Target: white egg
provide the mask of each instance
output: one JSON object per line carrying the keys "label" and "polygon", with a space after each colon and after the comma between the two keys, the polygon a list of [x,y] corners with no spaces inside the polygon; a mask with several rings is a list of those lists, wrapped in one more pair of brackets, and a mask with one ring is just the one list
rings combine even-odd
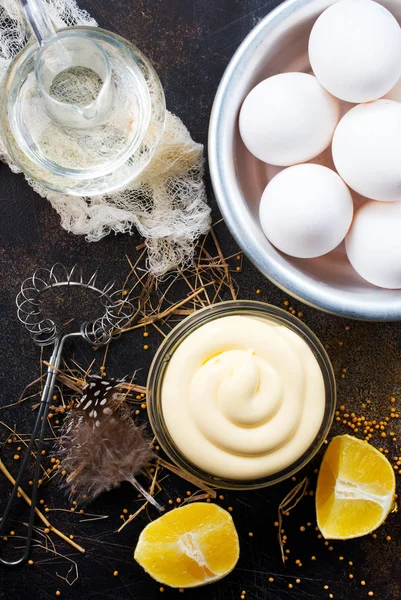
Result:
{"label": "white egg", "polygon": [[401,200],[401,103],[382,99],[371,103],[358,105],[345,114],[337,127],[333,139],[332,150],[333,158],[337,171],[347,184],[354,190],[367,198],[382,201],[392,201]]}
{"label": "white egg", "polygon": [[291,256],[301,258],[312,258],[328,253],[341,243],[348,231],[353,217],[353,203],[351,194],[346,185],[336,173],[327,167],[314,164],[304,164],[290,167],[282,171],[271,180],[265,189],[261,199],[259,214],[262,228],[269,241],[278,249]]}
{"label": "white egg", "polygon": [[314,73],[322,86],[335,96],[345,101],[359,103],[375,100],[387,93],[396,83],[401,75],[401,32],[399,24],[391,13],[381,5],[371,0],[339,0],[322,13],[313,26],[309,41],[309,58]]}
{"label": "white egg", "polygon": [[361,206],[355,215],[352,226],[346,238],[345,245],[348,258],[354,268],[362,278],[379,287],[394,289],[401,288],[401,240],[400,236],[401,226],[401,202],[387,203],[381,203],[370,201]]}
{"label": "white egg", "polygon": [[312,159],[325,150],[331,141],[334,130],[339,120],[340,114],[338,101],[325,91],[313,76],[305,73],[285,73],[270,77],[257,85],[248,95],[243,103],[240,113],[239,122],[240,134],[245,145],[252,154],[262,161],[279,166],[287,166]]}

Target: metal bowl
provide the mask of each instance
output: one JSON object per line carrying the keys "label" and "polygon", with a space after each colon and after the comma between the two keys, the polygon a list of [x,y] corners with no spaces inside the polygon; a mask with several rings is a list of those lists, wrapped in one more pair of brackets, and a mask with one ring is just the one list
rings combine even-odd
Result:
{"label": "metal bowl", "polygon": [[[353,269],[347,259],[343,244],[327,255],[313,259],[296,259],[283,254],[274,248],[263,234],[258,217],[259,202],[263,191],[268,182],[280,169],[263,163],[250,154],[242,143],[238,128],[238,116],[241,105],[248,92],[263,79],[282,72],[301,71],[310,72],[307,49],[309,34],[316,19],[334,0],[287,0],[269,14],[252,30],[239,47],[226,70],[217,92],[211,116],[209,132],[209,159],[212,181],[219,206],[227,224],[236,241],[259,270],[280,288],[302,301],[317,308],[337,315],[364,320],[393,321],[401,319],[401,290],[389,290],[376,287],[363,280]],[[401,0],[381,2],[401,21]],[[334,168],[329,147],[323,154],[311,161]],[[354,196],[357,205],[365,199]]]}

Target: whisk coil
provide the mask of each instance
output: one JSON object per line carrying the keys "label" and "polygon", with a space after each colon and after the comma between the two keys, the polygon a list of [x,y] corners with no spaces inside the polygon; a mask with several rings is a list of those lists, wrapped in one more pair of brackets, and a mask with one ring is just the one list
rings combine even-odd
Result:
{"label": "whisk coil", "polygon": [[60,327],[56,322],[44,314],[42,303],[42,295],[50,289],[66,287],[78,287],[91,290],[96,294],[104,307],[105,312],[101,317],[82,323],[80,327],[80,333],[92,346],[100,346],[107,343],[120,332],[132,318],[135,313],[135,309],[131,302],[125,299],[121,290],[114,290],[114,282],[109,282],[101,288],[97,286],[98,271],[94,272],[89,279],[85,279],[81,270],[76,265],[70,269],[57,262],[51,269],[39,269],[29,278],[24,281],[16,299],[18,319],[23,323],[29,332],[35,344],[42,346],[54,344],[62,334]]}

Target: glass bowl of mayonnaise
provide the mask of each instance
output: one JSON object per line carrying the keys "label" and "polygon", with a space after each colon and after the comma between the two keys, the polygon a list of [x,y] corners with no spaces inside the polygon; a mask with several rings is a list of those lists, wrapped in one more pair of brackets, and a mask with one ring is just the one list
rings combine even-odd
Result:
{"label": "glass bowl of mayonnaise", "polygon": [[303,468],[319,450],[329,431],[335,411],[336,391],[333,369],[327,354],[319,340],[303,322],[279,308],[257,301],[239,300],[219,303],[197,311],[178,324],[164,340],[155,355],[148,376],[148,412],[151,425],[158,442],[170,459],[183,471],[211,486],[229,489],[254,489],[280,482]]}

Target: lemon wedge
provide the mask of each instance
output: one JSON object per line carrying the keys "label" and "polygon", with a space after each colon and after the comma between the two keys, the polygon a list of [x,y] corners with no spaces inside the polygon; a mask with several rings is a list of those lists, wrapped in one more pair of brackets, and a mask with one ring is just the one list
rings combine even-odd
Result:
{"label": "lemon wedge", "polygon": [[239,559],[239,544],[238,535],[231,516],[227,511],[212,503],[194,503],[171,511],[146,526],[140,535],[134,554],[135,559],[149,575],[159,582],[172,587],[185,588],[200,586],[219,580],[231,572]]}
{"label": "lemon wedge", "polygon": [[317,522],[322,535],[328,539],[348,539],[363,536],[373,531],[382,524],[394,506],[395,486],[395,476],[392,466],[385,456],[367,442],[348,435],[344,435],[333,438],[324,456],[319,473],[316,494],[316,504]]}

